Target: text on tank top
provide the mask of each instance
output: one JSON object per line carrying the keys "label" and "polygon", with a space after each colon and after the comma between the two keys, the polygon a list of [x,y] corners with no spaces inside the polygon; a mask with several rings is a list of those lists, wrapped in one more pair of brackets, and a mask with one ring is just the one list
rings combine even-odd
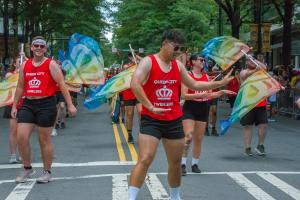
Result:
{"label": "text on tank top", "polygon": [[[208,76],[206,73],[202,73],[202,76],[199,78],[195,77],[192,71],[189,71],[188,74],[196,81],[208,82],[209,81]],[[190,89],[188,89],[187,93],[190,94],[206,93],[210,93],[209,92],[208,90],[201,90],[197,91]],[[209,98],[196,98],[191,101],[194,101],[201,102],[208,101],[211,99]]]}
{"label": "text on tank top", "polygon": [[163,72],[156,59],[154,55],[149,55],[152,62],[152,66],[149,75],[148,79],[144,85],[143,84],[143,89],[147,97],[154,107],[159,108],[170,109],[170,111],[164,112],[164,115],[158,115],[151,112],[144,106],[142,108],[142,115],[147,115],[155,119],[165,121],[177,119],[181,117],[182,113],[179,101],[179,91],[181,84],[180,72],[176,60],[173,60],[171,69],[168,73]]}
{"label": "text on tank top", "polygon": [[50,71],[49,67],[50,65],[51,59],[47,58],[39,67],[34,67],[32,61],[32,59],[27,60],[25,64],[23,73],[24,75],[24,96],[37,96],[42,97],[47,96],[52,96],[55,94],[57,87],[56,88],[56,83],[52,77]]}

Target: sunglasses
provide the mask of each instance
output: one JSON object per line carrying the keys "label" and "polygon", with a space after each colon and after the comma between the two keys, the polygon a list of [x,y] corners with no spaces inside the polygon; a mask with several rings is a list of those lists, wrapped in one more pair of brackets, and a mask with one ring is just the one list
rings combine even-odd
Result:
{"label": "sunglasses", "polygon": [[45,45],[33,44],[33,47],[37,48],[41,48],[41,49],[45,48]]}
{"label": "sunglasses", "polygon": [[174,52],[175,51],[181,50],[179,51],[184,52],[186,48],[183,46],[175,46],[174,48]]}
{"label": "sunglasses", "polygon": [[201,58],[196,59],[200,61],[200,62],[204,62],[204,60],[205,59]]}

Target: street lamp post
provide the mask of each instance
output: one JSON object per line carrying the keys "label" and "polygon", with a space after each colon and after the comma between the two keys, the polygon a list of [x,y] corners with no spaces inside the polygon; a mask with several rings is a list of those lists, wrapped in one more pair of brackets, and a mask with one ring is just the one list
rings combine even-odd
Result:
{"label": "street lamp post", "polygon": [[218,15],[218,36],[224,35],[223,34],[223,24],[222,21],[223,23],[222,16],[222,10],[221,6],[219,6]]}
{"label": "street lamp post", "polygon": [[[217,31],[218,36],[222,36],[223,34],[223,15],[221,6],[219,6],[218,11],[218,31],[217,29],[218,33]],[[214,29],[214,18],[211,14],[210,22],[209,25],[210,29]],[[226,24],[228,23],[227,21]]]}

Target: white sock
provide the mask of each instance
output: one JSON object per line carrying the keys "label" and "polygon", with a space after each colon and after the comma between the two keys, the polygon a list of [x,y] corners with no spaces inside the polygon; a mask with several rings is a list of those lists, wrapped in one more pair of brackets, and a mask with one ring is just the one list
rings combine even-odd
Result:
{"label": "white sock", "polygon": [[135,200],[137,196],[140,189],[136,187],[132,186],[129,186],[129,192],[128,190],[129,194],[128,192],[129,196],[129,200]]}
{"label": "white sock", "polygon": [[193,158],[192,159],[192,167],[194,164],[198,165],[199,159]]}
{"label": "white sock", "polygon": [[170,200],[180,200],[180,186],[175,188],[170,188]]}
{"label": "white sock", "polygon": [[181,161],[181,165],[186,165],[187,161],[187,157],[182,157]]}

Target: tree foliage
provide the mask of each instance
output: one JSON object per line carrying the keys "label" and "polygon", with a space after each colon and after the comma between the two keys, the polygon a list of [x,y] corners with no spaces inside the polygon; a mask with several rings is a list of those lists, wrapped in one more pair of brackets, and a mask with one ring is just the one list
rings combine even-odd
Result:
{"label": "tree foliage", "polygon": [[[49,40],[52,38],[63,37],[67,37],[76,32],[90,36],[98,40],[100,38],[104,38],[104,33],[108,26],[105,20],[105,17],[99,8],[105,8],[107,3],[103,0],[91,0],[87,1],[83,0],[0,0],[0,14],[4,16],[4,8],[2,3],[5,1],[9,3],[9,8],[8,13],[10,18],[13,18],[15,24],[20,24],[24,31],[24,38],[25,42],[29,42],[36,35],[42,35]],[[15,38],[19,36],[14,33]],[[17,29],[14,30],[17,34]],[[58,45],[60,42],[56,42]]]}
{"label": "tree foliage", "polygon": [[216,31],[209,28],[209,23],[211,16],[217,16],[217,11],[216,4],[211,0],[167,0],[163,1],[155,0],[124,0],[118,5],[118,10],[114,15],[114,23],[115,25],[113,29],[114,32],[113,43],[117,48],[128,48],[128,44],[131,43],[135,48],[142,47],[147,48],[149,53],[154,52],[159,49],[161,41],[161,35],[163,31],[169,28],[176,28],[181,30],[185,33],[187,40],[187,47],[199,50],[208,39],[216,35]]}

